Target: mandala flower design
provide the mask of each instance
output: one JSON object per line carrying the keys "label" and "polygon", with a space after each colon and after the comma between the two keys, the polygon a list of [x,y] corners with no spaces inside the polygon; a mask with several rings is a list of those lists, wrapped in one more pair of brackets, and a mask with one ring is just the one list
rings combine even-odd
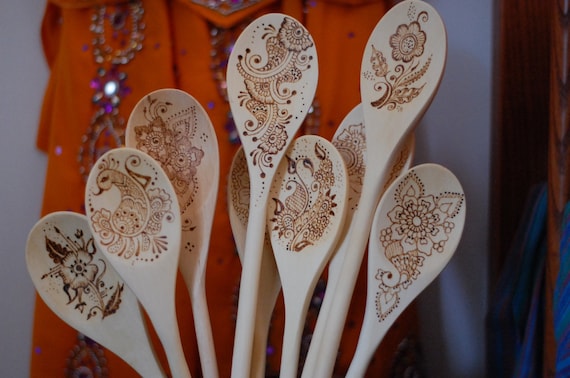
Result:
{"label": "mandala flower design", "polygon": [[413,171],[404,177],[394,193],[395,206],[386,214],[392,225],[380,230],[379,240],[384,249],[384,255],[394,268],[386,270],[379,268],[375,277],[378,282],[378,288],[376,299],[376,309],[378,320],[383,322],[399,303],[399,293],[409,287],[421,274],[420,269],[423,265],[425,260],[433,253],[444,253],[446,244],[455,226],[453,219],[460,211],[463,205],[464,194],[460,193],[445,192],[434,195],[425,193],[424,184]]}
{"label": "mandala flower design", "polygon": [[285,17],[282,23],[281,27],[279,31],[279,38],[281,42],[285,47],[287,49],[291,51],[300,52],[305,50],[313,45],[313,44],[309,35],[302,26],[298,22],[291,18]]}
{"label": "mandala flower design", "polygon": [[392,48],[392,58],[397,61],[402,61],[406,63],[410,62],[415,57],[420,57],[424,51],[424,45],[426,41],[426,36],[425,32],[421,30],[421,26],[416,20],[407,25],[401,24],[403,25],[398,26],[396,33],[391,36],[390,41],[390,45]]}
{"label": "mandala flower design", "polygon": [[434,245],[438,243],[444,243],[448,238],[448,233],[445,232],[442,221],[448,217],[442,212],[433,196],[422,196],[413,190],[404,196],[403,201],[387,214],[389,218],[393,223],[392,228],[393,232],[392,234],[398,237],[407,251],[416,250],[428,255],[430,255],[434,249]]}

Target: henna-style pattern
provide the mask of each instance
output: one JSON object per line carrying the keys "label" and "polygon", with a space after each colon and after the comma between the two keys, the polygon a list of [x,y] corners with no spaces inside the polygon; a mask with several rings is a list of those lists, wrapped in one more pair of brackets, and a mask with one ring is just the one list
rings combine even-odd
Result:
{"label": "henna-style pattern", "polygon": [[287,107],[292,103],[294,96],[298,95],[297,91],[291,89],[291,85],[295,84],[302,80],[303,72],[311,67],[311,61],[315,58],[306,51],[313,46],[313,42],[309,34],[299,22],[289,17],[284,18],[279,28],[273,25],[264,25],[261,39],[265,41],[265,56],[254,54],[247,48],[243,54],[238,55],[237,70],[243,78],[245,86],[245,91],[239,91],[239,104],[253,116],[254,120],[249,120],[244,123],[241,137],[250,138],[257,146],[251,153],[253,164],[259,168],[259,174],[262,179],[266,176],[266,169],[274,167],[274,157],[283,151],[289,138],[287,127],[294,116]]}
{"label": "henna-style pattern", "polygon": [[413,20],[408,24],[400,24],[395,33],[390,36],[388,44],[391,49],[391,57],[396,66],[391,68],[380,47],[372,46],[372,54],[369,58],[370,70],[366,70],[363,74],[367,80],[375,81],[374,88],[379,94],[378,98],[370,103],[377,109],[385,108],[390,111],[402,111],[404,104],[412,102],[421,92],[426,82],[420,83],[430,66],[432,56],[424,57],[424,46],[427,40],[427,34],[422,30],[421,23],[427,22],[429,18],[427,12],[423,11],[415,17],[415,9],[412,4],[408,12],[408,17]]}
{"label": "henna-style pattern", "polygon": [[[204,135],[196,135],[198,119],[196,106],[185,107],[181,109],[177,104],[160,101],[147,96],[147,105],[143,108],[144,116],[148,123],[134,126],[136,144],[136,148],[146,153],[159,162],[173,186],[179,201],[182,218],[182,230],[187,231],[192,230],[196,227],[193,223],[188,210],[194,201],[199,188],[199,182],[197,176],[198,169],[206,153],[203,145],[208,137]],[[171,108],[180,109],[174,113]]]}
{"label": "henna-style pattern", "polygon": [[365,157],[366,151],[366,146],[365,127],[363,123],[350,125],[332,140],[332,144],[336,147],[342,157],[347,170],[349,183],[348,203],[352,211],[357,209],[362,190],[364,175],[366,167]]}
{"label": "henna-style pattern", "polygon": [[55,291],[67,295],[67,303],[82,314],[86,313],[86,320],[97,318],[102,319],[115,313],[119,308],[124,285],[118,278],[115,280],[107,274],[107,266],[104,260],[96,258],[97,248],[91,235],[86,235],[83,229],[78,228],[73,235],[68,235],[55,224],[47,223],[43,230],[45,237],[45,251],[54,264],[49,271],[41,276],[42,280],[50,281],[49,286],[56,287]]}
{"label": "henna-style pattern", "polygon": [[273,231],[277,231],[278,238],[284,239],[287,251],[300,252],[309,245],[313,245],[323,236],[335,213],[334,209],[337,205],[333,188],[337,179],[335,175],[336,171],[325,147],[316,142],[313,154],[306,152],[295,157],[286,156],[288,167],[287,172],[281,183],[283,189],[280,193],[286,193],[284,198],[272,198],[275,204],[273,213],[274,217],[270,219]]}
{"label": "henna-style pattern", "polygon": [[[91,214],[91,221],[93,230],[99,237],[98,241],[109,253],[117,255],[127,260],[153,261],[159,257],[161,253],[167,250],[168,242],[167,236],[162,233],[162,221],[172,221],[175,216],[171,209],[173,198],[163,189],[155,186],[158,173],[155,168],[149,166],[153,172],[150,176],[142,173],[141,164],[146,164],[138,155],[127,156],[123,161],[112,152],[100,159],[97,165],[96,191],[88,191],[87,204]],[[115,208],[97,208],[94,204],[94,198],[104,195],[113,191],[114,198],[119,197]]]}
{"label": "henna-style pattern", "polygon": [[427,193],[422,180],[412,171],[405,176],[395,192],[394,197],[396,204],[387,214],[391,224],[390,226],[380,230],[380,241],[387,259],[395,267],[396,272],[378,269],[375,278],[379,281],[376,299],[376,308],[379,321],[383,321],[399,304],[399,293],[407,289],[420,274],[425,259],[435,253],[443,253],[447,242],[455,227],[454,219],[460,212],[464,203],[464,194],[455,192]]}

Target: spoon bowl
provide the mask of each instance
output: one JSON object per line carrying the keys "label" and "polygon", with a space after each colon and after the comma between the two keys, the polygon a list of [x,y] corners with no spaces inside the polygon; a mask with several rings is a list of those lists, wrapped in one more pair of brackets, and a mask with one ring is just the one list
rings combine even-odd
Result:
{"label": "spoon bowl", "polygon": [[90,173],[87,181],[85,197],[87,219],[95,241],[107,259],[136,295],[147,313],[165,350],[172,375],[176,377],[190,377],[190,372],[183,351],[179,333],[175,304],[175,288],[180,248],[181,232],[180,211],[175,191],[165,173],[157,162],[145,153],[135,149],[124,147],[111,150],[100,157]]}
{"label": "spoon bowl", "polygon": [[86,217],[72,212],[55,212],[45,216],[36,223],[29,233],[26,246],[26,260],[28,271],[40,297],[53,312],[70,326],[114,353],[136,370],[141,376],[166,377],[155,354],[137,298],[109,263],[104,255],[94,242]]}
{"label": "spoon bowl", "polygon": [[[366,167],[366,141],[365,126],[363,116],[362,105],[358,103],[345,117],[337,129],[332,139],[332,143],[342,156],[347,169],[349,187],[347,197],[347,207],[343,229],[340,232],[340,237],[338,245],[331,258],[328,266],[327,287],[334,287],[338,282],[344,257],[350,250],[347,236],[352,232],[350,228],[355,224],[351,221],[358,206],[362,190],[364,174]],[[328,330],[324,328],[328,315],[334,306],[333,302],[329,300],[324,300],[321,305],[315,328],[312,335],[304,368],[310,371],[323,359],[319,357],[319,348]],[[392,166],[389,183],[398,177],[402,171],[409,169],[413,161],[415,137],[411,134],[401,149]],[[327,292],[325,290],[325,299]]]}
{"label": "spoon bowl", "polygon": [[345,164],[338,150],[327,139],[314,135],[306,135],[296,139],[289,148],[284,159],[279,166],[270,191],[274,206],[268,206],[268,229],[282,285],[285,305],[285,325],[281,364],[280,377],[293,378],[298,376],[299,353],[306,313],[316,284],[337,242],[344,222],[347,205],[348,179]]}
{"label": "spoon bowl", "polygon": [[363,186],[358,209],[354,215],[347,242],[351,249],[344,257],[339,278],[335,286],[328,286],[324,301],[333,301],[334,309],[328,313],[324,329],[330,329],[319,347],[322,351],[319,363],[312,366],[313,370],[305,372],[307,377],[322,376],[331,376],[350,302],[369,236],[374,211],[390,177],[391,168],[402,145],[413,131],[437,92],[445,66],[447,44],[445,27],[438,13],[431,5],[419,0],[407,0],[399,3],[387,12],[374,29],[365,48],[361,69],[361,97],[365,124],[366,142],[375,147],[367,149],[367,161],[375,164],[368,164],[364,175]]}
{"label": "spoon bowl", "polygon": [[159,163],[167,175],[176,193],[180,207],[182,230],[181,249],[179,259],[179,269],[185,281],[190,297],[202,370],[205,376],[214,378],[219,376],[205,290],[205,275],[209,246],[218,190],[220,165],[217,140],[213,126],[205,110],[194,97],[183,91],[176,89],[161,89],[150,93],[138,102],[131,114],[126,127],[126,146],[138,149],[146,153]]}
{"label": "spoon bowl", "polygon": [[434,164],[423,164],[408,171],[389,187],[376,210],[369,242],[367,298],[364,320],[355,354],[346,377],[363,377],[374,352],[389,329],[403,311],[441,272],[451,259],[460,241],[465,221],[465,198],[462,187],[456,177],[447,168]]}
{"label": "spoon bowl", "polygon": [[250,179],[250,204],[244,257],[241,276],[232,365],[232,377],[250,377],[254,327],[258,296],[259,280],[266,226],[266,210],[270,186],[276,169],[309,110],[316,90],[318,66],[315,46],[311,36],[299,21],[282,14],[267,14],[255,20],[240,34],[228,59],[227,82],[229,104],[246,157]]}

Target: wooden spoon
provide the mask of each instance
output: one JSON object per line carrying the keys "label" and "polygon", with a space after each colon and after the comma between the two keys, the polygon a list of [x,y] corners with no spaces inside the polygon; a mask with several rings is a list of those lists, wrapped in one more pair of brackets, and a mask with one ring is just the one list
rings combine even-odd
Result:
{"label": "wooden spoon", "polygon": [[277,171],[270,193],[274,206],[268,206],[268,229],[282,284],[285,306],[285,325],[280,374],[281,378],[293,378],[298,376],[298,367],[300,347],[306,314],[315,286],[335,246],[345,219],[347,204],[348,181],[345,164],[338,150],[327,139],[314,135],[306,135],[296,139],[289,148]]}
{"label": "wooden spoon", "polygon": [[99,158],[90,173],[87,181],[85,197],[87,218],[96,243],[116,270],[136,295],[147,313],[165,350],[171,371],[173,377],[190,377],[190,373],[182,348],[176,315],[175,288],[180,248],[181,230],[180,211],[175,191],[166,175],[157,162],[145,153],[135,149],[125,147],[110,150]]}
{"label": "wooden spoon", "polygon": [[[327,287],[334,287],[338,281],[344,257],[350,250],[347,235],[351,233],[353,215],[358,206],[362,189],[363,179],[366,166],[366,138],[362,107],[360,103],[348,113],[339,126],[331,142],[340,153],[346,165],[349,185],[344,226],[340,233],[340,240],[329,262],[327,278]],[[311,372],[319,362],[319,347],[327,331],[324,327],[329,313],[334,305],[331,294],[327,300],[328,291],[325,291],[325,299],[321,305],[315,328],[311,337],[311,341],[304,368]],[[399,154],[392,166],[390,183],[403,171],[409,169],[413,161],[415,137],[411,134],[401,149]]]}
{"label": "wooden spoon", "polygon": [[319,363],[315,367],[316,371],[307,371],[307,377],[326,377],[331,376],[349,306],[369,235],[374,210],[390,176],[391,165],[401,146],[427,109],[437,90],[445,67],[447,43],[444,24],[435,9],[423,1],[409,0],[400,2],[384,15],[372,33],[365,49],[361,72],[361,93],[367,143],[376,147],[367,149],[367,161],[375,163],[367,164],[359,206],[354,216],[347,242],[351,249],[343,260],[340,277],[336,285],[327,287],[329,299],[333,301],[335,307],[329,312],[325,327],[328,331],[321,345],[322,350]]}
{"label": "wooden spoon", "polygon": [[162,89],[150,93],[138,102],[131,114],[126,129],[126,146],[139,149],[158,161],[174,187],[180,207],[182,221],[182,237],[179,267],[190,295],[202,371],[205,376],[214,378],[219,376],[205,290],[205,273],[219,182],[219,161],[218,144],[213,126],[205,110],[194,97],[183,91],[175,89]]}
{"label": "wooden spoon", "polygon": [[[269,239],[266,236],[262,256],[259,281],[259,289],[254,334],[251,376],[261,378],[265,376],[268,333],[274,308],[281,289],[281,283]],[[242,147],[240,147],[234,156],[230,169],[228,188],[228,210],[231,227],[239,257],[243,261],[245,250],[245,240],[249,215],[250,185],[246,158]]]}
{"label": "wooden spoon", "polygon": [[145,324],[143,315],[135,295],[108,262],[104,254],[95,246],[85,215],[69,212],[55,212],[45,216],[36,223],[29,233],[26,246],[26,260],[28,271],[39,295],[50,309],[65,322],[75,329],[103,346],[121,358],[144,377],[162,377],[166,376],[156,356]]}
{"label": "wooden spoon", "polygon": [[314,97],[317,81],[317,57],[314,43],[310,35],[300,22],[284,14],[267,14],[257,19],[244,30],[237,40],[228,61],[227,80],[229,103],[246,156],[250,177],[251,198],[246,239],[245,255],[242,268],[232,365],[232,377],[249,378],[252,356],[253,334],[257,304],[259,279],[266,225],[266,210],[269,190],[275,171],[287,148],[305,117]]}
{"label": "wooden spoon", "polygon": [[465,198],[462,187],[456,177],[444,167],[434,164],[424,164],[411,169],[390,186],[383,197],[375,213],[369,244],[367,299],[364,320],[355,354],[346,377],[362,377],[365,373],[372,356],[386,333],[401,313],[440,273],[452,257],[459,243],[465,221]]}

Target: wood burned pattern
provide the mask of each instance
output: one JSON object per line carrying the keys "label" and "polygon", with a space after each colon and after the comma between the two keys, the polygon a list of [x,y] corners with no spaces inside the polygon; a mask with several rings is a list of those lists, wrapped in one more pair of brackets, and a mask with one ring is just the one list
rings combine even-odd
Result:
{"label": "wood burned pattern", "polygon": [[198,118],[196,106],[181,106],[175,103],[160,100],[149,95],[146,99],[147,103],[143,109],[146,124],[134,125],[136,148],[146,153],[154,159],[159,162],[168,177],[174,188],[179,202],[182,219],[182,231],[191,231],[196,227],[191,218],[189,209],[194,202],[199,189],[198,170],[206,154],[204,146],[210,136],[198,131]]}
{"label": "wood burned pattern", "polygon": [[[422,28],[422,23],[426,23],[430,19],[428,14],[425,10],[416,15],[415,5],[411,4],[407,14],[411,21],[407,24],[400,24],[384,46],[372,46],[371,54],[367,57],[369,66],[367,70],[363,70],[363,78],[374,83],[374,89],[378,94],[378,98],[371,102],[372,106],[379,109],[385,108],[390,111],[403,111],[403,105],[411,102],[420,95],[426,83],[423,79],[430,66],[432,55],[424,57],[424,47],[428,37],[426,33]],[[383,48],[391,50],[389,62],[383,52]]]}
{"label": "wood burned pattern", "polygon": [[233,164],[234,164],[230,173],[230,181],[231,189],[230,194],[232,198],[231,204],[241,223],[246,225],[248,222],[250,199],[250,185],[249,174],[245,154],[242,148],[237,151]]}
{"label": "wood burned pattern", "polygon": [[305,248],[316,243],[325,234],[335,215],[335,209],[338,205],[335,199],[337,195],[334,190],[337,180],[344,180],[344,176],[338,175],[342,170],[332,162],[329,156],[329,151],[317,141],[301,151],[294,149],[295,155],[285,155],[287,164],[287,172],[281,177],[277,175],[275,183],[280,183],[277,196],[271,198],[274,202],[273,217],[269,220],[272,231],[277,233],[279,239],[284,243],[287,250],[295,252],[300,252]]}
{"label": "wood burned pattern", "polygon": [[45,261],[49,261],[53,264],[46,273],[41,276],[41,280],[46,282],[46,290],[53,291],[58,295],[65,298],[66,304],[85,316],[85,320],[106,318],[119,310],[124,284],[100,256],[94,241],[85,223],[85,229],[80,227],[69,233],[54,222],[47,222],[42,227],[45,240],[45,253],[49,258]]}
{"label": "wood burned pattern", "polygon": [[378,268],[375,277],[378,282],[378,290],[376,296],[376,308],[379,321],[383,321],[398,305],[400,300],[399,293],[407,289],[419,276],[425,260],[434,254],[443,253],[447,242],[454,231],[455,225],[454,218],[461,212],[464,205],[464,194],[457,192],[428,193],[421,178],[413,170],[405,175],[394,193],[395,206],[387,214],[390,226],[380,230],[379,236],[381,245],[384,249],[385,256],[395,269],[395,271],[389,271]]}
{"label": "wood burned pattern", "polygon": [[312,102],[312,98],[304,98],[303,91],[291,90],[292,86],[302,83],[304,72],[310,69],[314,58],[314,44],[310,35],[299,22],[289,17],[284,17],[280,25],[264,24],[255,32],[265,44],[262,52],[254,52],[248,48],[237,57],[237,69],[243,80],[244,89],[239,92],[239,105],[245,109],[254,118],[248,120],[241,126],[242,132],[239,138],[248,138],[257,146],[251,153],[253,165],[257,167],[261,178],[266,177],[266,169],[274,167],[275,156],[283,152],[288,141],[293,136],[288,133],[287,128],[293,118],[304,116],[304,112],[292,111],[291,105],[299,101],[307,103]]}
{"label": "wood burned pattern", "polygon": [[158,258],[167,248],[169,241],[162,229],[163,222],[172,222],[177,215],[173,208],[175,199],[164,189],[157,185],[160,176],[165,174],[148,160],[141,158],[142,154],[128,153],[115,153],[111,151],[100,158],[89,178],[90,182],[93,175],[95,182],[88,186],[86,204],[93,231],[98,243],[109,253],[121,257],[126,260],[151,262]]}
{"label": "wood burned pattern", "polygon": [[363,122],[358,124],[350,125],[332,140],[332,144],[336,147],[342,157],[347,169],[349,184],[348,202],[351,209],[354,210],[358,207],[358,204],[362,190],[364,175],[366,167],[365,157],[366,155],[366,146],[365,127]]}

